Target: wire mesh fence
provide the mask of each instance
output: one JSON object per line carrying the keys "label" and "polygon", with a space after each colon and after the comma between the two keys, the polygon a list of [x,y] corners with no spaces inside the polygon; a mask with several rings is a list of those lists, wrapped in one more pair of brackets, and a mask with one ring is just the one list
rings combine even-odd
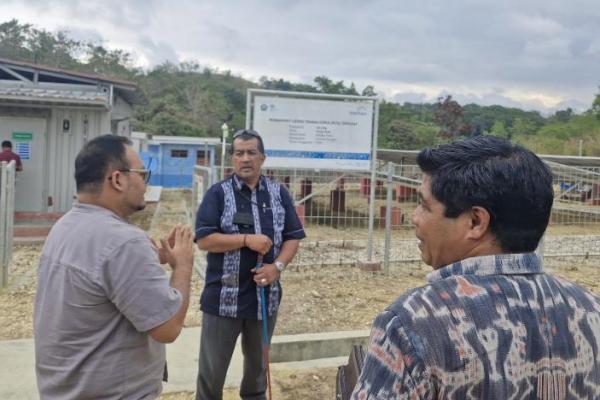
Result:
{"label": "wire mesh fence", "polygon": [[0,288],[6,287],[8,283],[8,278],[10,266],[12,259],[12,246],[13,236],[15,183],[16,165],[14,161],[9,162],[11,163],[0,162]]}
{"label": "wire mesh fence", "polygon": [[553,184],[555,195],[552,216],[552,222],[556,224],[575,224],[580,225],[600,223],[600,173],[597,168],[590,168],[569,166],[552,162],[546,162],[553,172]]}
{"label": "wire mesh fence", "polygon": [[[374,195],[373,232],[369,235],[369,212],[371,181],[369,172],[362,172],[279,169],[267,169],[263,171],[265,175],[280,182],[286,186],[294,199],[297,213],[304,225],[307,237],[294,261],[294,265],[307,266],[340,265],[355,264],[366,259],[367,250],[370,242],[374,259],[383,261],[386,266],[392,263],[419,261],[420,256],[410,215],[418,205],[418,190],[422,175],[418,166],[387,163],[379,163],[373,188]],[[597,168],[574,167],[548,162],[553,174],[553,183],[555,198],[550,224],[542,250],[545,257],[573,256],[600,257],[600,173]],[[196,201],[199,205],[202,191],[208,188],[208,183],[217,181],[209,169],[197,168],[195,173]],[[225,168],[225,176],[232,173],[232,168]]]}

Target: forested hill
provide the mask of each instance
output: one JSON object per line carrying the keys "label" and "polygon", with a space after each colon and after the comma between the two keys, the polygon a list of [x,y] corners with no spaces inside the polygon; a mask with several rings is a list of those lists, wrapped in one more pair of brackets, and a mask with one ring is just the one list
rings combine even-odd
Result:
{"label": "forested hill", "polygon": [[[39,29],[32,25],[14,20],[0,24],[0,57],[28,61],[61,68],[90,72],[136,82],[149,98],[149,105],[136,107],[133,129],[162,135],[219,136],[222,121],[232,115],[230,126],[236,129],[244,126],[246,91],[250,87],[280,90],[359,95],[374,95],[378,91],[375,87],[356,88],[354,84],[319,76],[310,83],[297,83],[275,78],[263,77],[256,83],[234,75],[230,72],[201,66],[197,61],[177,64],[166,62],[147,71],[134,67],[131,55],[122,50],[110,50],[100,44],[81,42],[72,39],[64,32],[54,33]],[[434,103],[415,104],[411,103],[399,104],[383,100],[380,107],[379,130],[379,147],[398,149],[416,149],[466,136],[489,134],[505,137],[524,144],[536,152],[551,154],[578,154],[580,139],[583,144],[583,155],[600,157],[600,95],[590,106],[589,110],[578,116],[571,109],[561,110],[546,118],[537,112],[499,106],[460,105],[448,95]]]}

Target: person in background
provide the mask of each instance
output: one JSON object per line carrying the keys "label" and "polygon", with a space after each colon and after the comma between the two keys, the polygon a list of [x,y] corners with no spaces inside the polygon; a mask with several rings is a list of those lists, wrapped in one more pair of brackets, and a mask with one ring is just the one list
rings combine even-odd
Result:
{"label": "person in background", "polygon": [[0,162],[6,161],[7,163],[14,160],[16,164],[16,171],[22,171],[23,169],[22,161],[19,155],[12,151],[12,144],[10,140],[6,140],[1,143],[2,152],[1,150],[0,155]]}

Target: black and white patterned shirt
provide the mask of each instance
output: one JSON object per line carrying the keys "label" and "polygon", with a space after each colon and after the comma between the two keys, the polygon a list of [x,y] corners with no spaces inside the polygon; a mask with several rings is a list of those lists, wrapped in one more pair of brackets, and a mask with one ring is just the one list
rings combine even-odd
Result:
{"label": "black and white patterned shirt", "polygon": [[[223,253],[208,253],[205,286],[200,299],[202,311],[218,316],[261,319],[259,287],[255,284],[251,270],[262,263],[273,263],[279,254],[283,242],[292,239],[303,239],[305,235],[302,225],[297,215],[292,198],[286,188],[275,181],[262,176],[256,188],[252,190],[235,175],[218,183],[209,188],[198,210],[196,221],[196,241],[213,233],[238,234],[250,234],[261,233],[269,237],[273,242],[271,250],[262,257],[247,247]],[[276,312],[281,299],[281,286],[277,280],[266,289],[269,316]],[[250,214],[254,224],[246,226],[234,223],[235,212]]]}
{"label": "black and white patterned shirt", "polygon": [[600,399],[600,298],[577,285],[544,273],[541,261],[534,253],[475,257],[452,264],[428,274],[428,285],[408,291],[376,318],[373,326],[365,365],[352,397],[356,399],[525,399],[561,400],[566,399]]}

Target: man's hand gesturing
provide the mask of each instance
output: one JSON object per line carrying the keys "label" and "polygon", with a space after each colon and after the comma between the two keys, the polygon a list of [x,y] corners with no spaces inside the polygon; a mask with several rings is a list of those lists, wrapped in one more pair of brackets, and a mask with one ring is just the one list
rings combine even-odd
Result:
{"label": "man's hand gesturing", "polygon": [[193,264],[194,249],[193,248],[193,234],[190,228],[179,225],[177,225],[172,230],[168,238],[161,239],[162,250],[164,254],[165,259],[173,269],[181,267],[186,268],[191,268]]}
{"label": "man's hand gesturing", "polygon": [[[158,252],[159,260],[160,264],[164,264],[168,262],[167,258],[167,254],[165,248],[154,240],[153,238],[150,238],[151,241],[154,249]],[[170,246],[174,246],[176,226],[174,226],[169,233],[166,239]]]}

